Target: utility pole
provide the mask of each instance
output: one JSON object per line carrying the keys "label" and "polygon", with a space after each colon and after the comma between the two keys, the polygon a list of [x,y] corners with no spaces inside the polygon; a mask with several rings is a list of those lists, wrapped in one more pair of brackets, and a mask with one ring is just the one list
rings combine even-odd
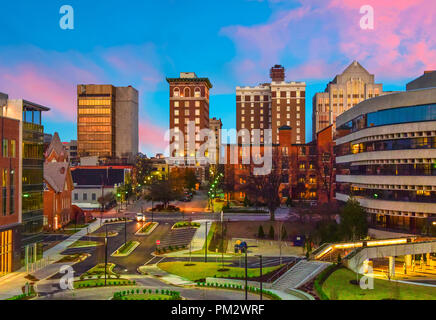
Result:
{"label": "utility pole", "polygon": [[207,263],[207,236],[208,234],[207,229],[208,221],[206,221],[206,225],[205,238],[205,263]]}
{"label": "utility pole", "polygon": [[106,283],[107,275],[107,250],[108,238],[107,225],[106,223],[106,227],[105,244],[105,274],[104,272],[105,276],[105,287],[107,283],[107,281]]}
{"label": "utility pole", "polygon": [[248,273],[247,258],[247,254],[248,248],[245,248],[245,300],[248,300]]}
{"label": "utility pole", "polygon": [[124,233],[125,237],[125,245],[127,241],[127,218],[126,213],[124,218],[125,224],[125,233],[124,231],[125,235]]}
{"label": "utility pole", "polygon": [[263,283],[262,279],[263,273],[262,266],[263,268],[262,263],[262,255],[259,255],[260,261],[260,300],[262,300]]}

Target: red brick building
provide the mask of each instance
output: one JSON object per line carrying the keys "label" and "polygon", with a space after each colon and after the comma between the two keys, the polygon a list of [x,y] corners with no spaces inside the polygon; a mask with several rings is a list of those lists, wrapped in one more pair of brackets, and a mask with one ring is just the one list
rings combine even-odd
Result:
{"label": "red brick building", "polygon": [[0,141],[1,145],[0,156],[0,181],[1,185],[0,198],[0,276],[14,271],[20,267],[20,248],[21,244],[19,227],[21,223],[20,200],[21,190],[19,181],[20,163],[19,132],[20,134],[20,121],[0,116]]}
{"label": "red brick building", "polygon": [[[198,175],[202,181],[205,177],[205,170],[201,166],[201,159],[196,157],[196,153],[204,141],[200,138],[200,130],[209,128],[209,91],[213,86],[208,78],[198,78],[194,72],[181,72],[179,78],[166,78],[169,85],[170,113],[170,129],[174,130],[175,135],[170,142],[170,156],[179,158],[178,165],[188,165],[193,167],[197,167]],[[192,144],[188,146],[188,134],[192,139]],[[192,157],[191,161],[187,161],[186,157]],[[189,123],[193,124],[189,130]],[[207,155],[199,155],[202,157]]]}
{"label": "red brick building", "polygon": [[[333,200],[334,190],[334,162],[332,134],[332,125],[319,132],[316,141],[306,144],[296,144],[292,143],[293,139],[292,127],[286,126],[279,127],[279,144],[273,144],[271,148],[272,162],[273,168],[278,168],[278,171],[281,176],[281,182],[279,190],[280,196],[284,203],[289,196],[294,201],[300,202],[315,201],[318,203],[325,203]],[[246,177],[253,175],[254,164],[243,164],[243,159],[244,152],[249,152],[250,156],[250,163],[253,158],[253,150],[257,146],[250,145],[246,151],[244,151],[242,145],[227,145],[225,172],[226,179],[233,181],[235,186],[233,194],[233,199],[243,201],[246,195]],[[265,146],[260,144],[259,148],[261,157],[265,156]],[[237,158],[237,164],[230,164],[236,160]],[[257,199],[250,199],[251,202]]]}
{"label": "red brick building", "polygon": [[73,188],[73,183],[69,164],[68,153],[61,142],[57,133],[55,133],[51,142],[45,154],[46,158],[44,165],[44,228],[50,230],[56,230],[68,224],[73,218],[71,212],[71,196]]}

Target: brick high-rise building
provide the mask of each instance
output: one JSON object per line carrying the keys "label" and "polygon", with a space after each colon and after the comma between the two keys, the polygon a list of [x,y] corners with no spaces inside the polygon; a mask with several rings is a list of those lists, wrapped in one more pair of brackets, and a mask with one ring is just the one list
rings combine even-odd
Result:
{"label": "brick high-rise building", "polygon": [[78,152],[80,157],[87,156],[97,156],[102,159],[107,160],[112,160],[117,159],[127,163],[131,163],[138,152],[138,143],[139,139],[138,126],[138,91],[131,86],[125,87],[117,87],[110,85],[77,85],[77,92],[78,114]]}
{"label": "brick high-rise building", "polygon": [[316,133],[333,124],[335,127],[336,117],[362,101],[383,94],[383,84],[375,84],[374,75],[370,73],[356,61],[353,61],[343,72],[335,77],[327,86],[324,92],[316,93],[313,98],[312,131],[312,138],[316,139]]}
{"label": "brick high-rise building", "polygon": [[[271,83],[266,83],[250,87],[236,87],[237,130],[248,129],[253,135],[252,129],[260,129],[260,143],[266,142],[265,129],[272,129],[272,143],[279,143],[279,128],[284,125],[290,126],[296,129],[292,131],[292,143],[305,143],[305,94],[306,86],[305,82],[285,82],[285,68],[279,65],[275,65],[270,71]],[[251,142],[254,142],[254,137],[251,135]]]}
{"label": "brick high-rise building", "polygon": [[[184,139],[184,146],[180,146],[182,142],[177,140],[179,137],[174,137],[172,146],[170,150],[170,155],[176,157],[184,157],[189,156],[193,157],[203,141],[200,138],[200,130],[209,128],[209,91],[212,87],[209,78],[198,78],[194,72],[181,72],[179,78],[167,78],[170,88],[170,128],[177,132],[182,132]],[[194,150],[189,150],[188,141],[188,126],[189,122],[194,123],[195,137]],[[178,146],[179,154],[175,154],[175,147]]]}

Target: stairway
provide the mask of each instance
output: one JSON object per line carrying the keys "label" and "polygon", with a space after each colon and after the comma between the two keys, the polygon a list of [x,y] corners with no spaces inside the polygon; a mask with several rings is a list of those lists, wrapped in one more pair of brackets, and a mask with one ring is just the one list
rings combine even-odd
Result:
{"label": "stairway", "polygon": [[330,264],[322,262],[317,261],[313,261],[301,260],[289,270],[273,283],[272,288],[277,290],[294,289],[299,287],[306,283],[315,277]]}

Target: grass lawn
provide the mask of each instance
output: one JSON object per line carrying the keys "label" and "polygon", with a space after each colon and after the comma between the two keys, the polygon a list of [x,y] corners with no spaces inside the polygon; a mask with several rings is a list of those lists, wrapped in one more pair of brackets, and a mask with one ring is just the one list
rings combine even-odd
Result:
{"label": "grass lawn", "polygon": [[153,227],[158,223],[156,222],[149,222],[147,223],[143,226],[140,228],[138,232],[141,233],[146,233]]}
{"label": "grass lawn", "polygon": [[115,254],[120,254],[122,255],[127,253],[139,242],[137,241],[132,241],[132,240],[127,242],[115,252],[117,253]]}
{"label": "grass lawn", "polygon": [[102,243],[101,242],[93,241],[87,241],[79,240],[67,247],[70,248],[77,248],[88,247],[92,247],[102,245]]}
{"label": "grass lawn", "polygon": [[[99,287],[104,286],[104,278],[100,279],[91,279],[76,281],[74,283],[74,288],[84,288]],[[135,284],[131,281],[126,279],[106,279],[106,286],[114,286],[121,285],[119,286],[126,285],[131,285]]]}
{"label": "grass lawn", "polygon": [[180,228],[193,227],[197,228],[200,227],[200,223],[195,222],[181,221],[176,223],[175,223],[172,228]]}
{"label": "grass lawn", "polygon": [[172,297],[168,295],[162,294],[131,294],[122,297],[118,299],[113,299],[116,300],[172,300]]}
{"label": "grass lawn", "polygon": [[[86,272],[86,275],[104,275],[105,270],[104,263],[99,263],[101,264],[98,264]],[[115,265],[114,263],[108,263],[107,266],[107,270],[106,270],[108,275],[115,275],[117,274],[113,272]]]}
{"label": "grass lawn", "polygon": [[362,290],[359,285],[354,285],[350,283],[350,280],[356,280],[356,274],[348,269],[344,268],[341,268],[330,275],[322,285],[323,290],[331,300],[381,300],[385,299],[406,300],[436,300],[436,288],[417,285],[412,285],[400,283],[394,281],[390,281],[378,279],[374,279],[374,289]]}
{"label": "grass lawn", "polygon": [[78,262],[84,259],[88,256],[87,254],[77,253],[78,254],[69,255],[65,256],[57,261],[56,263],[76,262]]}
{"label": "grass lawn", "polygon": [[[182,261],[176,262],[163,262],[158,264],[158,267],[165,271],[182,277],[194,281],[208,277],[214,277],[214,276],[223,278],[228,277],[241,278],[245,278],[245,269],[237,267],[229,267],[230,264],[225,262],[224,265],[225,271],[219,271],[222,267],[222,263],[212,262],[205,263],[203,262],[199,262],[191,263],[194,265],[188,266],[184,265],[188,262]],[[251,278],[260,276],[260,272],[259,268],[248,268],[248,277]],[[263,274],[266,274],[280,268],[280,266],[276,266],[272,267],[263,267]]]}
{"label": "grass lawn", "polygon": [[[213,236],[217,227],[217,225],[214,221],[211,225],[208,224],[207,228],[208,234],[207,239],[208,249],[208,253],[215,253],[215,251],[211,251],[209,250],[209,246],[211,242]],[[203,245],[203,247],[201,250],[193,251],[192,254],[204,253],[205,249],[205,245]]]}

